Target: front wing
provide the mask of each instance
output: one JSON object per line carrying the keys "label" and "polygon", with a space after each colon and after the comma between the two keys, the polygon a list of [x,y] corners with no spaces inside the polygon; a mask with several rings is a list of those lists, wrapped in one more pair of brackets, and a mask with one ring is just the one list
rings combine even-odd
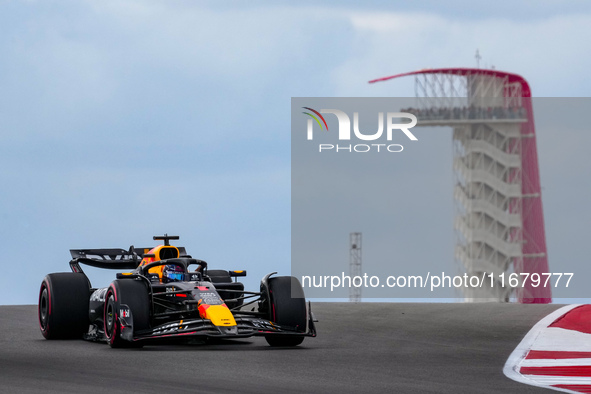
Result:
{"label": "front wing", "polygon": [[308,303],[307,313],[308,315],[306,331],[300,331],[293,327],[279,325],[269,320],[254,316],[243,315],[239,313],[233,315],[237,326],[216,326],[207,319],[195,318],[172,321],[146,330],[134,332],[133,327],[133,317],[127,305],[121,305],[119,318],[121,325],[121,338],[131,342],[165,339],[199,337],[222,338],[230,339],[235,338],[242,338],[254,336],[283,335],[307,336],[316,337],[315,320]]}

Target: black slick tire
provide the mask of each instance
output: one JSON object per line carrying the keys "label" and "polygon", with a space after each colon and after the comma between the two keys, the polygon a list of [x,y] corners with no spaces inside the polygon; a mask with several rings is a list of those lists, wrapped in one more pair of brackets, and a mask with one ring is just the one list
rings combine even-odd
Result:
{"label": "black slick tire", "polygon": [[148,328],[150,323],[150,303],[147,284],[142,281],[129,279],[118,280],[113,281],[109,287],[106,294],[104,310],[104,329],[106,340],[112,348],[135,347],[142,347],[141,342],[131,342],[121,338],[121,333],[122,327],[119,314],[121,305],[126,304],[129,308],[133,318],[133,328],[134,332]]}
{"label": "black slick tire", "polygon": [[[307,318],[306,309],[306,304],[302,287],[298,279],[290,276],[271,277],[268,282],[270,301],[269,319],[277,324],[294,328],[298,331],[304,333],[306,329]],[[296,346],[302,343],[305,337],[301,335],[278,334],[264,336],[270,346]]]}
{"label": "black slick tire", "polygon": [[69,339],[80,338],[89,329],[89,310],[90,286],[87,277],[80,273],[53,273],[46,276],[41,283],[38,306],[38,315],[41,332],[46,339]]}

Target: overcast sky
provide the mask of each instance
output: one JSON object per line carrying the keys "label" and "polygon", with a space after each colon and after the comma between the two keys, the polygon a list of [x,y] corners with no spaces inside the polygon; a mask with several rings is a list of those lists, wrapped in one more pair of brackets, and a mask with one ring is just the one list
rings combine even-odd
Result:
{"label": "overcast sky", "polygon": [[[329,96],[413,96],[412,78],[369,86],[369,79],[427,67],[474,66],[477,47],[482,55],[481,65],[522,74],[530,83],[535,97],[586,97],[591,89],[588,31],[591,24],[591,4],[585,1],[474,2],[470,1],[379,2],[294,2],[102,1],[0,1],[0,240],[1,250],[0,304],[37,303],[38,286],[46,273],[68,270],[69,248],[150,246],[152,234],[178,234],[190,253],[218,268],[249,270],[248,287],[257,288],[260,277],[271,271],[290,272],[290,97]],[[570,171],[573,157],[587,157],[588,137],[576,134],[567,142],[539,135],[542,186],[555,189],[551,181]],[[564,226],[574,224],[579,234],[588,230],[580,220],[564,218],[545,195],[546,220]],[[558,243],[547,229],[550,260],[570,242]],[[580,176],[572,196],[589,196],[588,179]],[[588,158],[577,161],[579,174],[590,174]],[[105,285],[114,276],[96,273],[96,285]],[[423,172],[424,183],[439,182],[430,171]],[[588,258],[582,244],[579,258]]]}

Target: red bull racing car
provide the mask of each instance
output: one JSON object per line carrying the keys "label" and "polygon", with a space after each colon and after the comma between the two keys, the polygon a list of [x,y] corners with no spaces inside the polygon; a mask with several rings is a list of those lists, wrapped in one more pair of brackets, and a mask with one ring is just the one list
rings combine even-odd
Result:
{"label": "red bull racing car", "polygon": [[[41,332],[46,339],[79,338],[94,341],[106,341],[112,347],[140,347],[145,344],[187,338],[240,338],[263,335],[271,346],[295,346],[301,344],[306,336],[317,336],[309,301],[307,304],[300,282],[296,277],[267,275],[263,278],[258,292],[246,291],[237,278],[247,275],[245,271],[209,270],[206,262],[187,255],[184,247],[170,246],[170,240],[178,240],[178,236],[154,236],[164,243],[155,247],[120,249],[83,249],[71,250],[72,259],[69,264],[73,272],[48,274],[42,281],[39,296],[38,313]],[[106,288],[93,288],[88,278],[81,268],[81,264],[95,267],[128,271],[117,273],[115,280]]]}

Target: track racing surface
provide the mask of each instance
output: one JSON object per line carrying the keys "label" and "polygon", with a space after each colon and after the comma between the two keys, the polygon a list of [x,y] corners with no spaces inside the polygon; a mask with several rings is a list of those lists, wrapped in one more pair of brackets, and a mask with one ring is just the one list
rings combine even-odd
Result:
{"label": "track racing surface", "polygon": [[233,392],[258,393],[262,392],[343,393],[377,392],[424,393],[549,393],[553,391],[515,382],[504,376],[503,367],[509,356],[533,325],[561,305],[414,303],[313,303],[312,308],[317,319],[318,338],[306,338],[302,345],[295,348],[272,348],[261,338],[211,343],[200,343],[147,346],[142,349],[111,349],[108,345],[79,340],[51,341],[43,339],[38,327],[36,306],[0,306],[0,392],[39,393],[92,393]]}

